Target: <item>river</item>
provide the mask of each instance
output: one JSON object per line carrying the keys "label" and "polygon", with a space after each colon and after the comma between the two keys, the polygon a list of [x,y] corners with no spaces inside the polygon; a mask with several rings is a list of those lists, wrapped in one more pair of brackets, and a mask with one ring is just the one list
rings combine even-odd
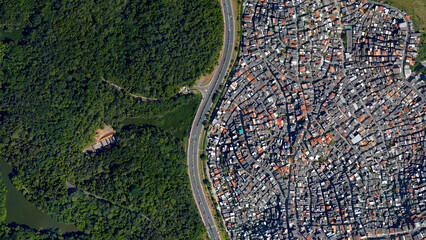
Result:
{"label": "river", "polygon": [[7,189],[6,204],[7,213],[6,217],[5,222],[8,223],[14,222],[18,224],[23,224],[36,229],[45,228],[59,228],[63,233],[72,232],[76,232],[81,231],[72,224],[64,224],[56,222],[52,217],[41,211],[32,204],[26,200],[26,199],[14,186],[11,182],[8,176],[12,170],[12,166],[10,165],[1,158],[0,159],[0,171],[2,179],[5,184]]}

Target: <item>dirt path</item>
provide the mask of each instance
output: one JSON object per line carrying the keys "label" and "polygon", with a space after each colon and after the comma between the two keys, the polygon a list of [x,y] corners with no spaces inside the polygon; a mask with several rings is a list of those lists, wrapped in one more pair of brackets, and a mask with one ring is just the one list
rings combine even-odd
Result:
{"label": "dirt path", "polygon": [[135,94],[133,94],[127,91],[116,84],[111,82],[107,80],[103,77],[102,76],[102,80],[104,83],[108,83],[111,87],[112,86],[117,89],[117,90],[122,91],[128,94],[134,98],[143,101],[161,101],[161,99],[152,98],[142,97],[144,96],[139,96]]}
{"label": "dirt path", "polygon": [[[133,97],[133,98],[138,100],[148,102],[146,101],[155,102],[160,102],[164,100],[165,99],[151,98],[145,97],[130,93],[123,88],[114,83],[111,82],[102,77],[102,82],[105,83],[106,83],[115,88],[119,91],[121,91]],[[191,92],[189,88],[185,86],[181,88],[181,89],[178,93],[171,97],[169,98],[173,98],[183,94],[187,94]]]}
{"label": "dirt path", "polygon": [[[135,211],[126,207],[109,200],[102,197],[89,192],[84,190],[82,190],[86,196],[87,195],[88,195],[93,197],[97,199],[105,201],[113,205],[117,206],[121,208],[123,208],[132,212],[136,212]],[[66,184],[67,189],[78,189],[78,188],[74,186],[74,185],[67,181]],[[143,214],[139,212],[137,213],[139,214],[151,223],[153,224],[153,222],[148,217]]]}

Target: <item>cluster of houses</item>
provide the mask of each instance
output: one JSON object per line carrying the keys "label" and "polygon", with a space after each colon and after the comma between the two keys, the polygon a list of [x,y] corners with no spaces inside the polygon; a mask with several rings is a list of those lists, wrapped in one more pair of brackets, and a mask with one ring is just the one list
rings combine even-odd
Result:
{"label": "cluster of houses", "polygon": [[115,135],[116,131],[110,126],[105,125],[103,129],[99,129],[97,130],[97,134],[94,138],[95,142],[84,148],[83,152],[86,154],[98,152],[106,149],[110,149],[116,141]]}
{"label": "cluster of houses", "polygon": [[414,64],[420,39],[408,15],[390,6],[361,0],[344,1],[338,0],[246,0],[244,7],[242,48],[237,68],[216,111],[209,131],[207,148],[210,177],[227,230],[233,239],[426,239],[426,234],[426,84],[422,75],[411,72],[409,66]]}

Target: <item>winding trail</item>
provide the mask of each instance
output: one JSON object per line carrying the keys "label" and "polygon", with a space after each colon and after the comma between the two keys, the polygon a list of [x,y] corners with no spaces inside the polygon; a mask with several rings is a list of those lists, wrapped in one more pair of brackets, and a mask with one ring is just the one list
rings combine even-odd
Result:
{"label": "winding trail", "polygon": [[[85,193],[84,194],[95,198],[101,200],[102,200],[111,204],[127,210],[132,212],[136,212],[135,211],[126,207],[116,203],[112,201],[99,196],[82,189],[79,189]],[[67,181],[66,184],[67,189],[78,189],[77,187],[76,187],[72,184]],[[148,217],[143,214],[139,212],[136,213],[143,217],[152,224],[154,223]]]}
{"label": "winding trail", "polygon": [[126,91],[126,90],[122,88],[116,84],[111,82],[107,80],[103,77],[102,78],[102,82],[106,83],[115,88],[119,91],[122,91],[128,94],[134,98],[143,101],[161,101],[161,99],[151,98],[149,98],[141,96],[136,95]]}

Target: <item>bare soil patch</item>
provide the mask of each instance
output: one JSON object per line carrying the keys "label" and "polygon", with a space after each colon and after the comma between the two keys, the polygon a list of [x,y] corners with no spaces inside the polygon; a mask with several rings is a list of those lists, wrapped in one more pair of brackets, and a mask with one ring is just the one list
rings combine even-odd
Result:
{"label": "bare soil patch", "polygon": [[85,147],[83,151],[85,153],[92,151],[93,151],[93,146],[107,139],[112,137],[115,133],[116,131],[111,127],[113,126],[104,125],[104,129],[98,129],[96,130],[97,134],[94,138],[95,142]]}
{"label": "bare soil patch", "polygon": [[[199,78],[196,82],[196,86],[198,86],[202,87],[206,86],[210,83],[215,71],[217,67],[217,65],[212,72],[210,74],[206,75],[203,76]],[[222,50],[221,53],[222,55]],[[221,55],[220,56],[221,58]]]}

